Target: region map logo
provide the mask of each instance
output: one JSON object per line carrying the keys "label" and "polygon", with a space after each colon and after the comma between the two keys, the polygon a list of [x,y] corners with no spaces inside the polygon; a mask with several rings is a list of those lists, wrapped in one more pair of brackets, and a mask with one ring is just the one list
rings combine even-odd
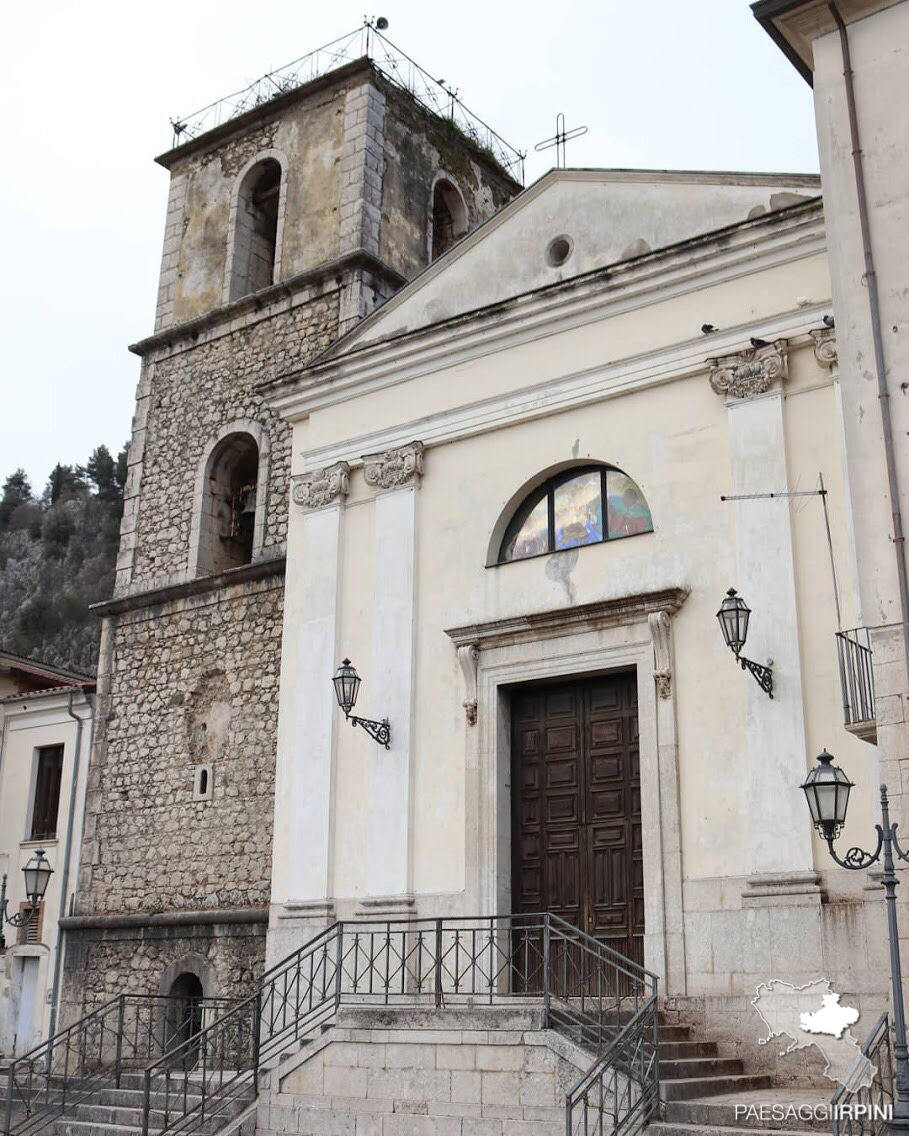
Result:
{"label": "region map logo", "polygon": [[822,978],[800,987],[775,979],[756,987],[757,995],[751,1003],[769,1031],[767,1036],[759,1038],[759,1044],[766,1044],[778,1038],[787,1037],[790,1043],[779,1052],[781,1057],[810,1046],[816,1047],[826,1061],[825,1075],[832,1081],[854,1089],[871,1087],[877,1070],[861,1053],[860,1045],[849,1029],[859,1018],[859,1009],[840,1004],[840,995],[832,990],[829,980]]}

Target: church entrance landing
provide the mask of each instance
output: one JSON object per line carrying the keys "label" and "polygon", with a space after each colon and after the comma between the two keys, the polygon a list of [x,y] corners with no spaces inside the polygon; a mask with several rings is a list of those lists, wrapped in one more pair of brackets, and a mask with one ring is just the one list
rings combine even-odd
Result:
{"label": "church entrance landing", "polygon": [[514,913],[553,912],[636,962],[643,964],[644,903],[637,689],[635,671],[625,671],[572,681],[521,686],[512,690],[512,892]]}

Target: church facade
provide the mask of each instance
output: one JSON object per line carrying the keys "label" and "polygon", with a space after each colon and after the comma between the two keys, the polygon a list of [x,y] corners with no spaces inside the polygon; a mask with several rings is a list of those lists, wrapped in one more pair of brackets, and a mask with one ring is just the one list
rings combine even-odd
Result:
{"label": "church facade", "polygon": [[[155,333],[133,348],[142,358],[116,594],[107,605],[78,894],[67,928],[65,997],[73,1018],[121,991],[234,998],[254,990],[258,976],[338,921],[368,924],[551,913],[658,976],[662,1007],[697,1021],[736,1055],[781,1080],[821,1078],[816,1062],[786,1063],[759,1036],[751,999],[759,982],[830,980],[871,1025],[887,1000],[882,892],[873,877],[836,868],[812,827],[800,785],[825,747],[856,782],[841,848],[869,843],[881,775],[889,779],[899,816],[906,749],[906,664],[897,539],[886,523],[905,493],[905,446],[888,466],[867,360],[876,334],[866,312],[846,159],[855,150],[836,77],[838,32],[811,5],[773,2],[761,17],[818,81],[825,189],[814,176],[555,169],[524,191],[490,156],[359,60],[269,101],[162,156],[172,181]],[[908,44],[907,5],[855,2],[847,14],[877,123],[890,99],[886,44]],[[881,260],[890,390],[904,350],[899,279],[904,204],[871,200],[888,235]],[[730,652],[715,615],[739,596],[751,611],[747,640]],[[876,135],[867,162],[880,187],[893,172],[891,148]],[[359,678],[358,700],[339,706],[335,686]],[[898,438],[906,409],[894,398]]]}
{"label": "church facade", "polygon": [[[270,406],[294,427],[287,601],[283,639],[269,957],[276,962],[330,919],[429,917],[552,911],[661,976],[666,998],[703,1016],[711,1033],[748,1049],[775,1072],[775,1055],[754,1044],[754,989],[774,977],[800,985],[827,976],[872,1016],[883,1000],[884,959],[873,930],[879,912],[853,879],[820,856],[800,786],[816,752],[831,747],[858,785],[845,841],[872,825],[874,748],[844,729],[835,632],[856,620],[858,583],[849,505],[823,208],[813,179],[564,170],[548,174],[369,317],[314,366],[266,387]],[[732,586],[753,610],[744,655],[772,671],[772,691],[739,666],[725,645],[715,614]],[[363,680],[355,713],[390,720],[390,749],[348,726],[328,680],[346,656]],[[860,962],[855,940],[866,943],[875,965]]]}

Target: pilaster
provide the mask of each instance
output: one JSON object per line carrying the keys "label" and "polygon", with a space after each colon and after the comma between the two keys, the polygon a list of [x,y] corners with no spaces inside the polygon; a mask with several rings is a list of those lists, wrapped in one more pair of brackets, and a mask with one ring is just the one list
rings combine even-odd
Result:
{"label": "pilaster", "polygon": [[773,699],[744,671],[736,676],[744,684],[747,787],[749,825],[750,875],[742,898],[745,905],[820,903],[820,892],[813,864],[811,833],[799,785],[805,769],[806,745],[790,511],[786,499],[750,496],[788,491],[782,388],[788,373],[787,341],[779,340],[707,362],[711,388],[726,399],[732,469],[731,497],[747,498],[733,501],[736,540],[737,580],[732,581],[753,610],[745,653],[756,662],[773,667]]}
{"label": "pilaster", "polygon": [[298,566],[292,587],[286,589],[282,669],[282,692],[278,730],[272,882],[273,919],[268,954],[271,959],[294,947],[294,930],[301,928],[300,939],[311,932],[312,925],[328,923],[333,917],[332,845],[335,732],[338,723],[330,682],[337,660],[338,591],[344,502],[349,488],[349,467],[342,462],[297,478],[292,491],[293,503],[304,512],[292,526],[292,562]]}
{"label": "pilaster", "polygon": [[368,799],[366,893],[361,903],[364,914],[404,915],[413,907],[411,850],[413,762],[412,743],[415,631],[416,516],[419,486],[423,468],[423,444],[418,442],[381,454],[363,456],[365,482],[378,491],[375,500],[375,581],[372,659],[370,678],[370,714],[389,718],[391,725],[391,749],[371,745],[367,755]]}
{"label": "pilaster", "polygon": [[[340,253],[366,250],[375,256],[379,255],[384,144],[385,97],[372,83],[368,82],[347,92],[344,109],[344,138],[341,162],[342,185],[339,221]],[[368,311],[368,299],[362,273],[353,273],[342,294],[339,327],[340,335],[357,323]]]}

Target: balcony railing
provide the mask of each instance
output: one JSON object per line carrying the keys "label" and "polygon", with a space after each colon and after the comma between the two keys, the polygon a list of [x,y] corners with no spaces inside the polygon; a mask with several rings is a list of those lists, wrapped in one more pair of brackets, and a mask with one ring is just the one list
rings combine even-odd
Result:
{"label": "balcony railing", "polygon": [[876,741],[876,718],[872,653],[868,628],[862,627],[836,633],[844,717],[846,728],[867,741]]}

